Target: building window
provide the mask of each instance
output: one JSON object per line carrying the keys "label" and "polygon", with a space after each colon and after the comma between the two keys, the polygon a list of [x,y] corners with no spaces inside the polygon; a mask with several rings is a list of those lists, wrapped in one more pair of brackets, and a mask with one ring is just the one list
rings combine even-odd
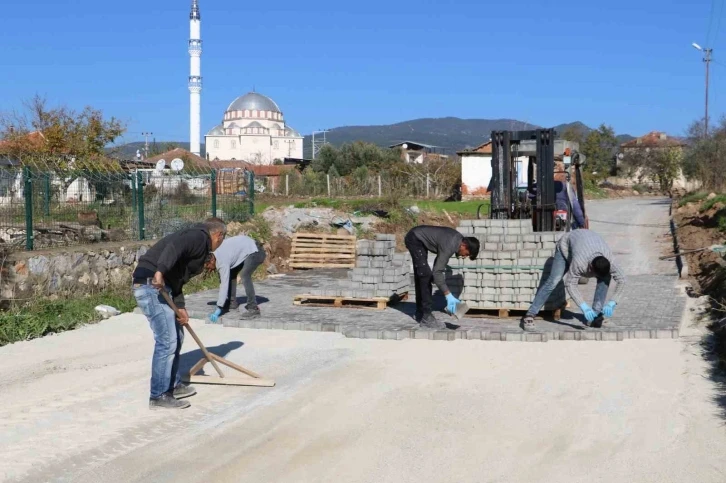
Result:
{"label": "building window", "polygon": [[232,149],[236,149],[236,142],[237,141],[233,140],[231,142],[231,147]]}
{"label": "building window", "polygon": [[280,141],[276,140],[274,142],[274,149],[279,149],[279,142]]}
{"label": "building window", "polygon": [[220,145],[219,140],[214,140],[214,147],[215,149],[219,149]]}

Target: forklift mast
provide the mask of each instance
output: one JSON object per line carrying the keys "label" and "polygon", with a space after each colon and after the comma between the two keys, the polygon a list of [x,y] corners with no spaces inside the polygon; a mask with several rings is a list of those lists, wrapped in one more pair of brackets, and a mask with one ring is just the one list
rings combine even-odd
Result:
{"label": "forklift mast", "polygon": [[527,176],[527,187],[530,192],[535,181],[534,165],[536,162],[536,203],[532,215],[534,231],[554,231],[555,194],[554,187],[554,147],[556,133],[552,128],[527,131],[492,131],[492,188],[490,217],[494,219],[508,219],[525,216],[526,210],[522,209],[521,201],[517,193],[517,161],[520,142],[536,140],[535,156],[530,158]]}

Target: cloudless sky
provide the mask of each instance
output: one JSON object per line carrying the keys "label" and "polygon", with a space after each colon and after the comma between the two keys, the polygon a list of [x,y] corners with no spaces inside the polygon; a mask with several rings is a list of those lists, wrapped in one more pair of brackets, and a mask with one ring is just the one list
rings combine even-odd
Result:
{"label": "cloudless sky", "polygon": [[[303,133],[345,125],[387,124],[421,117],[512,118],[546,126],[580,120],[593,127],[605,121],[619,133],[639,135],[654,129],[680,136],[691,121],[704,115],[704,67],[701,54],[690,43],[711,44],[716,62],[712,64],[711,118],[719,118],[726,109],[726,41],[725,0],[617,0],[594,2],[587,0],[521,0],[517,2],[470,0],[269,1],[201,0],[203,52],[202,135],[218,123],[230,101],[254,88],[278,102],[289,124]],[[129,123],[125,142],[141,140],[141,131],[153,131],[157,140],[188,141],[189,97],[187,87],[190,0],[160,0],[90,1],[27,0],[3,2],[0,42],[4,47],[0,63],[0,111],[22,107],[22,101],[40,93],[52,104],[64,104],[79,109],[88,104]]]}

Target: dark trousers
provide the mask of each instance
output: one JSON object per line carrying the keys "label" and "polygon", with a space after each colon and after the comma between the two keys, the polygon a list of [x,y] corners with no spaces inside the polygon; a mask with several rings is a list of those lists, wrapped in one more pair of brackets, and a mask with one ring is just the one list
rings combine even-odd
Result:
{"label": "dark trousers", "polygon": [[233,301],[236,302],[237,281],[237,277],[241,274],[243,284],[247,298],[246,310],[257,310],[258,306],[256,300],[256,296],[252,277],[257,268],[263,263],[266,258],[266,253],[263,247],[258,245],[258,251],[248,256],[243,263],[238,266],[231,268],[227,298],[227,304]]}
{"label": "dark trousers", "polygon": [[415,282],[416,304],[416,317],[418,318],[432,313],[433,298],[432,289],[433,274],[428,262],[428,251],[420,240],[409,231],[404,240],[405,244],[411,255],[413,263]]}

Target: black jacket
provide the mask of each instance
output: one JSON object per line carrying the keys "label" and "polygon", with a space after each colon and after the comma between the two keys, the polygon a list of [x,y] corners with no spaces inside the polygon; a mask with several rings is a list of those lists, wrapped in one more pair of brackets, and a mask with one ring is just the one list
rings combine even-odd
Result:
{"label": "black jacket", "polygon": [[202,272],[204,268],[204,264],[211,251],[211,236],[205,227],[201,225],[196,225],[182,230],[165,237],[152,246],[140,259],[133,275],[134,279],[143,279],[153,277],[157,271],[161,272],[167,285],[171,288],[171,293],[175,304],[180,308],[185,308],[185,302],[182,290],[184,285],[194,276]]}

